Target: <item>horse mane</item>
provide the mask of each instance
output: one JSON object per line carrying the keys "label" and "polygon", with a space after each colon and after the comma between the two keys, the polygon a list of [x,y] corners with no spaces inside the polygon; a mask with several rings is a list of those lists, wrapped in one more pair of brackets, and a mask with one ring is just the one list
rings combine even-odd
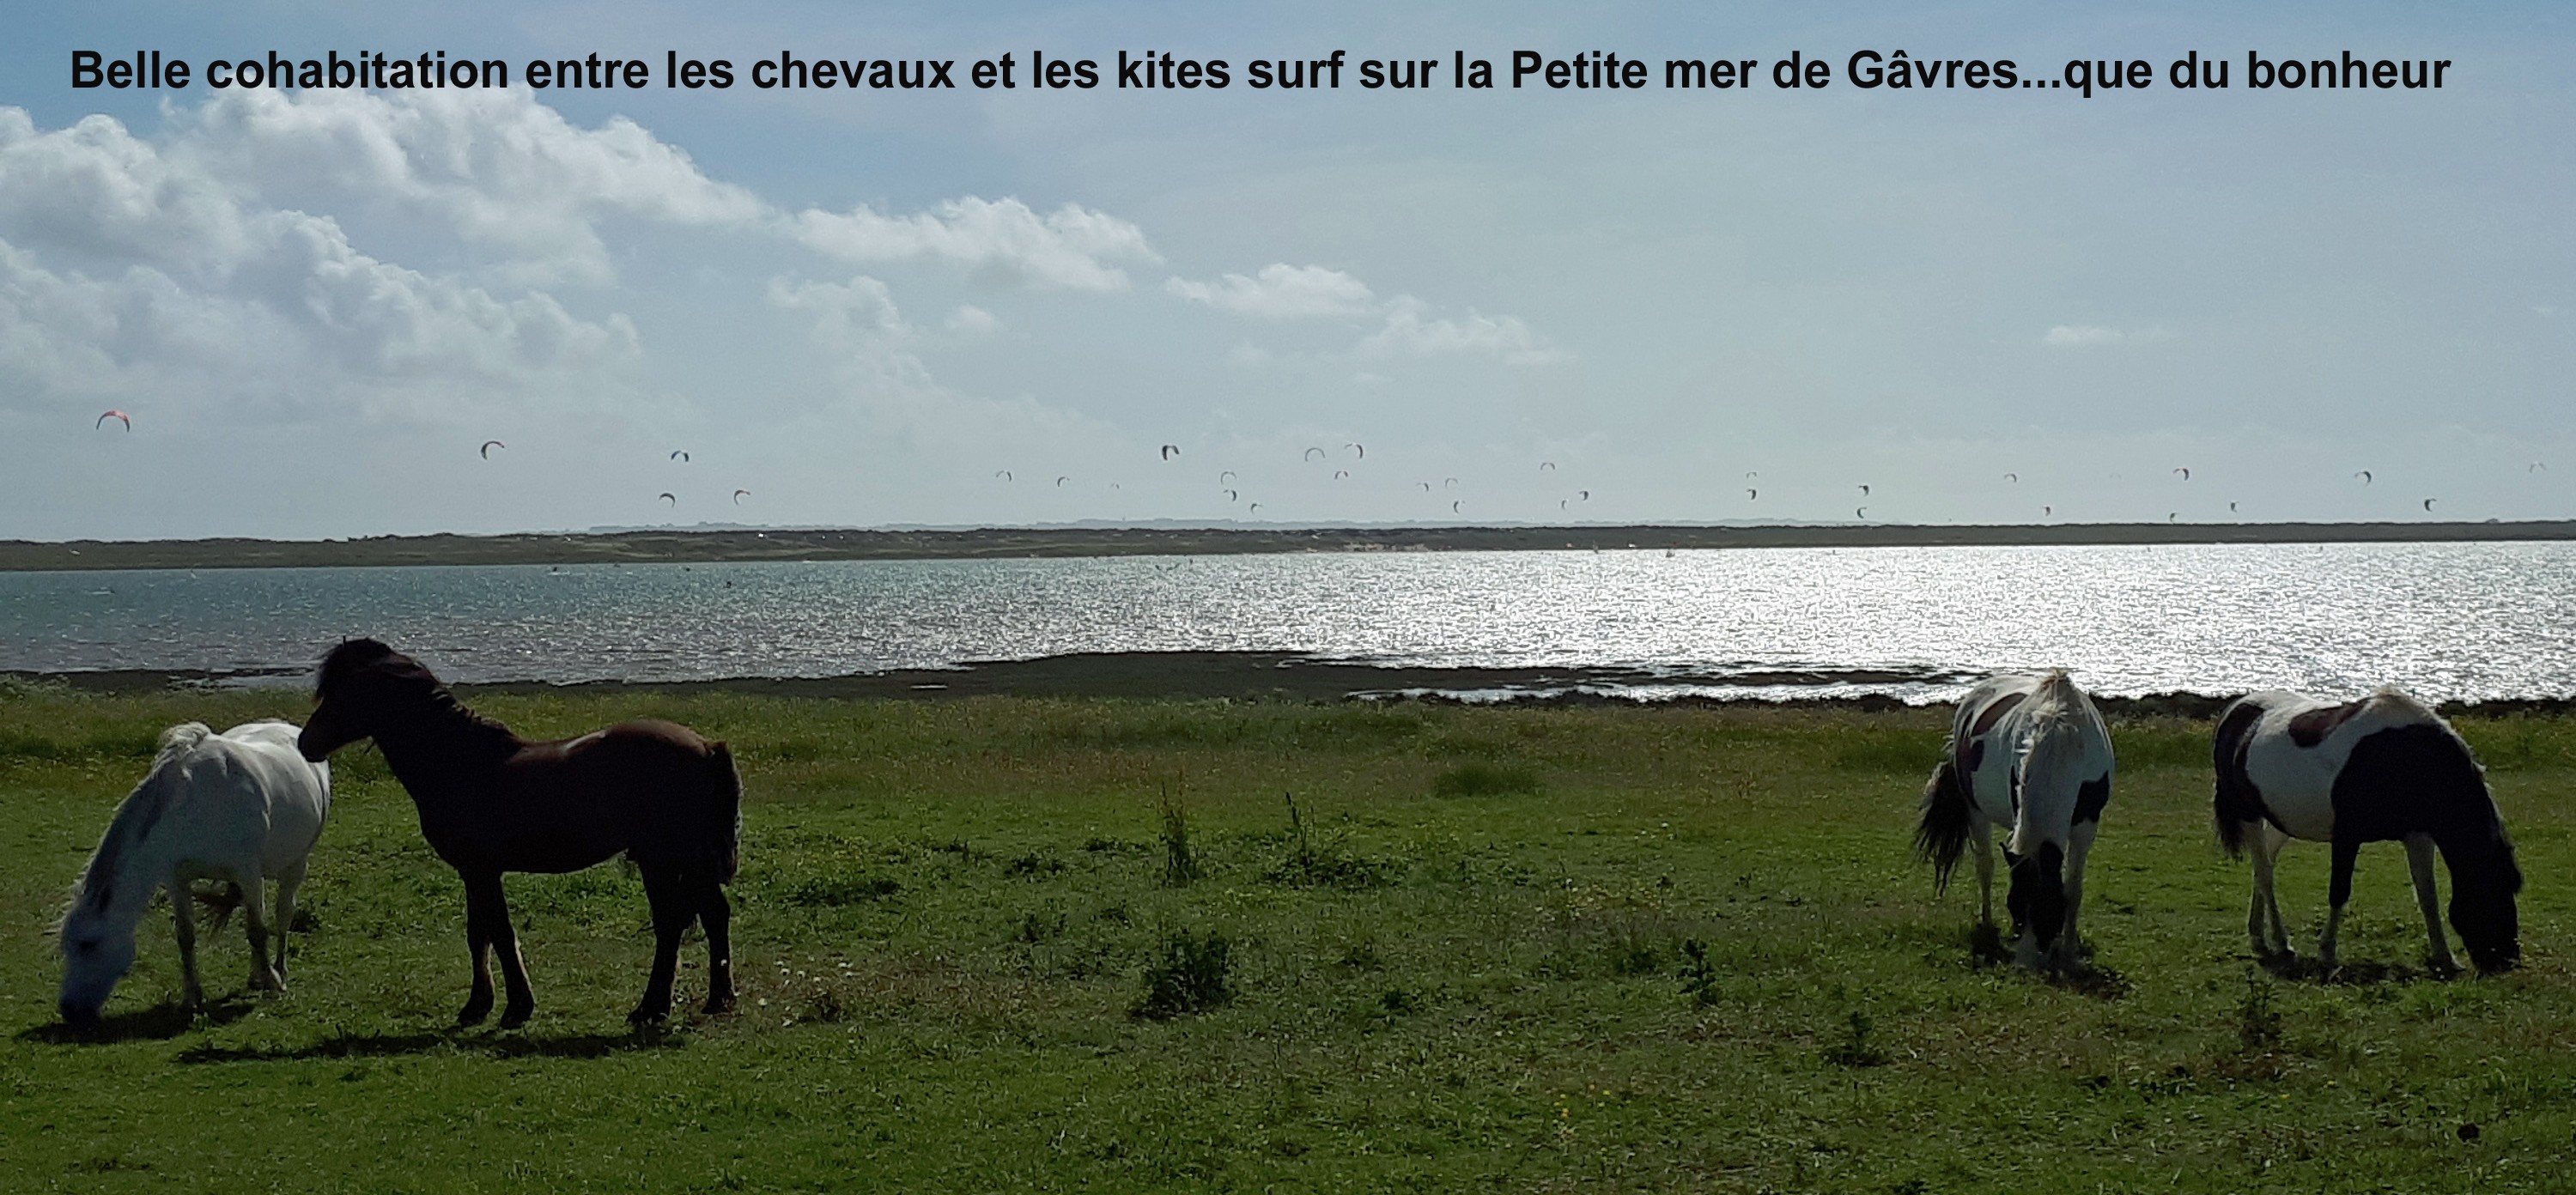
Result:
{"label": "horse mane", "polygon": [[2369,706],[2379,710],[2393,710],[2404,716],[2409,723],[2437,725],[2457,736],[2444,719],[2434,710],[2395,685],[2381,685],[2366,699]]}
{"label": "horse mane", "polygon": [[426,666],[370,637],[341,642],[325,655],[316,682],[317,700],[345,687],[362,675],[371,676],[418,702],[443,729],[477,745],[504,754],[519,747],[521,740],[505,725],[466,707]]}
{"label": "horse mane", "polygon": [[77,881],[73,900],[56,924],[57,936],[72,912],[86,905],[103,911],[113,900],[127,850],[144,841],[168,809],[180,787],[176,782],[175,761],[215,735],[211,728],[202,723],[189,722],[168,727],[158,738],[154,764],[146,776],[120,805]]}

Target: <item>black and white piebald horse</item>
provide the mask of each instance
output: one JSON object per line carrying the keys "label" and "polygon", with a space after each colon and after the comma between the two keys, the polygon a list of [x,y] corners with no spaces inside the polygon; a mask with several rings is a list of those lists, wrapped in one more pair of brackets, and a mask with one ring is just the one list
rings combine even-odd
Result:
{"label": "black and white piebald horse", "polygon": [[2215,821],[2221,843],[2232,857],[2252,849],[2255,884],[2249,912],[2249,938],[2258,957],[2287,957],[2291,952],[2274,892],[2274,857],[2288,839],[2331,842],[2330,910],[2318,942],[2319,961],[2329,969],[2336,963],[2336,939],[2359,847],[2368,841],[2404,841],[2428,938],[2427,961],[2438,970],[2456,967],[2440,922],[2433,867],[2436,850],[2451,870],[2451,922],[2480,971],[2509,969],[2519,958],[2516,895],[2523,885],[2514,850],[2479,767],[2463,739],[2434,712],[2396,688],[2384,688],[2365,699],[2340,705],[2289,692],[2254,693],[2230,705],[2220,719],[2215,742]]}
{"label": "black and white piebald horse", "polygon": [[2115,762],[2108,731],[2094,706],[2061,669],[2042,676],[1998,676],[1972,689],[1957,711],[1947,752],[1923,792],[1916,853],[1935,867],[1936,889],[1944,891],[1964,849],[1974,846],[1978,870],[1981,924],[1992,925],[1992,827],[2006,827],[2005,855],[2011,878],[2007,901],[2019,964],[2069,968],[2080,962],[2077,926],[2085,862],[2109,799]]}

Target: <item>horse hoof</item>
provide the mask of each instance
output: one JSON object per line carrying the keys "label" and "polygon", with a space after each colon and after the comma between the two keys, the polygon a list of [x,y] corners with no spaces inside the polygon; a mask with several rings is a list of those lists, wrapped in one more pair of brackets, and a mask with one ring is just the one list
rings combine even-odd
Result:
{"label": "horse hoof", "polygon": [[457,1015],[456,1024],[460,1027],[468,1027],[478,1025],[488,1017],[492,1004],[490,999],[471,1000]]}
{"label": "horse hoof", "polygon": [[728,994],[719,996],[711,996],[704,1004],[702,1010],[705,1015],[713,1016],[730,1013],[734,1008],[734,998]]}
{"label": "horse hoof", "polygon": [[665,1023],[668,1017],[668,1009],[654,1010],[643,1005],[631,1011],[627,1019],[632,1027],[639,1029],[659,1026]]}
{"label": "horse hoof", "polygon": [[506,1030],[515,1029],[524,1025],[531,1019],[534,1009],[533,1002],[526,1004],[512,1004],[506,1007],[497,1024],[499,1028]]}

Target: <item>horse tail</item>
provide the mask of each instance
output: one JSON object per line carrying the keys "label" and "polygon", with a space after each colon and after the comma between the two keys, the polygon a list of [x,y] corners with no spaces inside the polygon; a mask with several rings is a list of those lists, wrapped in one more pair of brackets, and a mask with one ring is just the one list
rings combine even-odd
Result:
{"label": "horse tail", "polygon": [[741,784],[739,774],[727,745],[721,741],[709,744],[706,762],[708,778],[715,791],[716,805],[712,812],[721,819],[721,850],[713,861],[716,883],[730,883],[738,874],[740,859],[741,819]]}
{"label": "horse tail", "polygon": [[1952,753],[1947,751],[1926,786],[1920,804],[1920,819],[1914,841],[1916,859],[1933,864],[1937,893],[1945,890],[1966,846],[1972,826],[1972,811],[1966,784],[1957,769]]}
{"label": "horse tail", "polygon": [[2225,709],[2216,731],[2213,748],[2213,761],[2216,784],[2213,806],[2215,829],[2220,846],[2230,858],[2242,858],[2247,845],[2246,826],[2265,817],[2262,800],[2247,771],[2246,762],[2254,728],[2265,712],[2263,707],[2248,699],[2241,699]]}

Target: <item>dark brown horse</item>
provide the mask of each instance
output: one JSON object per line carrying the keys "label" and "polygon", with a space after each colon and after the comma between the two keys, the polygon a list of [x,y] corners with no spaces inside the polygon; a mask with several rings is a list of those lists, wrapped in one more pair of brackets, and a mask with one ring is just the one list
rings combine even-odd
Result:
{"label": "dark brown horse", "polygon": [[626,722],[570,740],[532,744],[461,705],[425,667],[371,638],[340,643],[322,661],[314,711],[297,744],[306,759],[318,762],[348,743],[371,736],[414,801],[426,841],[465,881],[473,989],[458,1023],[475,1024],[489,1014],[495,996],[486,952],[498,951],[509,998],[499,1024],[513,1028],[527,1021],[535,1006],[501,884],[503,872],[570,873],[623,853],[640,869],[656,929],[657,950],[648,986],[629,1020],[644,1025],[668,1016],[680,938],[693,921],[705,928],[709,957],[708,1013],[723,1012],[732,1006],[728,902],[721,888],[735,876],[739,864],[740,781],[727,748],[677,724],[648,720]]}

